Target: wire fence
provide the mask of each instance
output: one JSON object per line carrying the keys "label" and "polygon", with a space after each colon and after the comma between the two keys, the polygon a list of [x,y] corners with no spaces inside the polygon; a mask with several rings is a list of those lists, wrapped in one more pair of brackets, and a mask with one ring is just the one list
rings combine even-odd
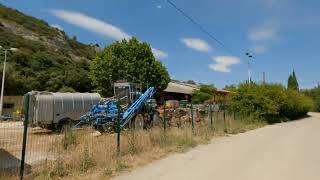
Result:
{"label": "wire fence", "polygon": [[[88,126],[78,129],[68,128],[61,133],[38,127],[32,127],[28,124],[21,121],[0,121],[0,178],[6,179],[23,177],[26,179],[32,179],[39,176],[55,176],[62,177],[73,172],[84,172],[93,167],[104,167],[105,174],[113,175],[122,169],[127,167],[119,162],[119,157],[126,159],[127,164],[133,164],[142,163],[140,159],[129,158],[129,155],[144,153],[151,157],[150,152],[155,151],[153,156],[159,155],[166,149],[184,147],[186,143],[192,146],[195,142],[194,137],[205,137],[210,139],[212,134],[219,135],[227,132],[230,133],[244,127],[240,120],[236,121],[233,114],[226,113],[226,111],[220,111],[212,105],[189,105],[188,107],[182,108],[165,108],[159,110],[159,124],[145,130],[137,130],[126,128],[117,133],[101,133]],[[24,157],[23,148],[24,131],[26,136],[25,153]]]}

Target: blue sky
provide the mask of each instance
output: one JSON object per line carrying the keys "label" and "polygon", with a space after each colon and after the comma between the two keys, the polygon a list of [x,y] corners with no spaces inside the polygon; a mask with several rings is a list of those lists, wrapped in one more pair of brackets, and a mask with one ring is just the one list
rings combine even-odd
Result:
{"label": "blue sky", "polygon": [[247,79],[247,60],[244,52],[249,50],[254,56],[252,64],[252,79],[256,81],[262,81],[262,73],[266,72],[266,81],[271,82],[277,82],[285,84],[290,73],[295,69],[301,88],[310,88],[316,85],[319,80],[320,53],[319,49],[320,33],[320,2],[315,0],[304,1],[294,0],[226,0],[222,1],[212,0],[171,0],[200,23],[212,34],[232,50],[232,54],[227,51],[216,42],[211,39],[191,23],[164,0],[92,0],[88,1],[80,0],[57,0],[53,1],[45,0],[32,0],[24,1],[0,0],[2,4],[19,10],[27,14],[44,20],[53,26],[58,26],[71,36],[75,35],[83,43],[98,43],[103,47],[116,40],[135,36],[140,40],[150,43],[156,56],[164,63],[173,79],[186,80],[191,79],[201,83],[212,83],[219,87],[223,87],[227,84],[236,84]]}

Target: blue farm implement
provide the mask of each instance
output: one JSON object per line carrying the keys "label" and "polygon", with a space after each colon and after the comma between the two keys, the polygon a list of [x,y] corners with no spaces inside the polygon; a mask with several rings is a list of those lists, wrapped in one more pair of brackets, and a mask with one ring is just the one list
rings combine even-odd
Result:
{"label": "blue farm implement", "polygon": [[94,128],[102,132],[110,132],[115,130],[117,123],[118,111],[120,114],[120,127],[122,128],[131,126],[137,128],[145,128],[152,125],[154,119],[154,115],[157,113],[155,103],[151,98],[155,92],[155,88],[153,87],[148,88],[142,95],[138,86],[132,83],[115,83],[114,88],[115,97],[102,101],[98,104],[94,105],[89,112],[84,115],[80,117],[80,122],[74,127],[78,127],[84,124],[90,124]]}

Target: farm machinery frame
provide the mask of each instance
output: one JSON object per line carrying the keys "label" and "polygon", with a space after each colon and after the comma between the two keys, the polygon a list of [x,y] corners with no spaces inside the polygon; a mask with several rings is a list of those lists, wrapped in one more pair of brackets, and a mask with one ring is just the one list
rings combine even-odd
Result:
{"label": "farm machinery frame", "polygon": [[74,126],[79,127],[84,124],[89,124],[95,129],[101,132],[108,132],[115,131],[117,124],[117,120],[118,112],[120,115],[120,127],[123,128],[128,127],[144,129],[153,125],[154,124],[159,122],[158,116],[156,101],[152,98],[155,92],[155,87],[150,87],[143,93],[141,93],[141,89],[139,85],[134,83],[123,82],[119,82],[114,84],[114,97],[106,99],[101,101],[97,104],[92,107],[90,111],[80,117],[80,122]]}

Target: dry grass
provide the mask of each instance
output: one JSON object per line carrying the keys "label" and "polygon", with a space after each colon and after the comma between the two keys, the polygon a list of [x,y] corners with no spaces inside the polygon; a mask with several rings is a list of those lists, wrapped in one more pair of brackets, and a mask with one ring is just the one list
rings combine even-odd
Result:
{"label": "dry grass", "polygon": [[167,129],[165,135],[162,127],[155,127],[151,129],[142,131],[126,130],[122,131],[121,136],[121,150],[119,155],[116,146],[116,134],[103,134],[99,136],[92,136],[95,132],[90,128],[78,131],[71,131],[63,135],[55,136],[54,140],[47,141],[48,144],[45,150],[51,149],[52,154],[56,154],[54,160],[48,159],[44,166],[33,166],[32,173],[26,176],[27,179],[59,179],[63,176],[63,179],[107,179],[159,159],[171,153],[178,152],[185,152],[199,144],[207,144],[214,136],[222,136],[228,133],[237,133],[260,127],[264,125],[258,122],[248,122],[240,120],[235,121],[229,116],[226,117],[225,124],[221,114],[215,114],[214,118],[213,129],[208,121],[197,122],[193,131],[190,124],[185,124],[182,128],[170,127]]}
{"label": "dry grass", "polygon": [[19,179],[19,176],[17,175],[13,175],[9,173],[5,173],[1,172],[0,175],[0,180],[12,180],[10,179],[15,180]]}

